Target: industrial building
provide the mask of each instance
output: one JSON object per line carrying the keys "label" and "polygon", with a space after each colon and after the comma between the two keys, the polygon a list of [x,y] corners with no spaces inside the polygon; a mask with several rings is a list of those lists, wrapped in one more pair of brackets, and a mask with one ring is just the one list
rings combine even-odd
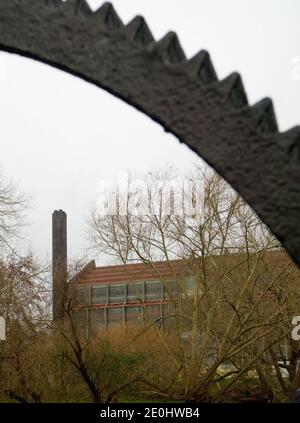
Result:
{"label": "industrial building", "polygon": [[[72,291],[74,313],[79,324],[89,333],[93,330],[100,328],[110,327],[117,324],[144,323],[155,320],[158,324],[165,324],[166,320],[170,319],[176,308],[181,306],[181,293],[192,294],[193,288],[193,278],[189,271],[189,267],[184,260],[171,260],[148,263],[139,263],[96,267],[95,261],[91,261],[85,268],[68,283]],[[61,210],[53,212],[53,318],[57,319],[63,315],[62,305],[67,284],[67,217],[65,212]]]}

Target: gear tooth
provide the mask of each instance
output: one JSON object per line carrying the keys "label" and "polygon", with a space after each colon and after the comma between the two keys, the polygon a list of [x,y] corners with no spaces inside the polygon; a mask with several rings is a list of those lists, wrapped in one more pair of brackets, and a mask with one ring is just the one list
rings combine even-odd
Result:
{"label": "gear tooth", "polygon": [[145,20],[142,16],[137,16],[125,27],[125,31],[129,37],[141,46],[145,46],[153,42],[154,38]]}
{"label": "gear tooth", "polygon": [[195,75],[198,79],[203,85],[207,85],[216,82],[218,78],[208,52],[204,50],[202,50],[192,58],[188,63],[189,70],[192,75]]}
{"label": "gear tooth", "polygon": [[120,18],[116,12],[113,6],[110,2],[105,2],[95,13],[95,17],[99,22],[100,24],[104,26],[109,30],[113,30],[120,29],[123,25],[123,24]]}
{"label": "gear tooth", "polygon": [[292,161],[297,164],[300,165],[300,126],[295,126],[287,131],[279,134],[278,137],[278,141],[282,146],[286,146],[288,153],[291,158]]}
{"label": "gear tooth", "polygon": [[180,63],[186,60],[185,54],[181,46],[177,36],[175,32],[169,32],[159,41],[155,44],[153,48],[162,59],[167,63],[171,64],[175,64]]}
{"label": "gear tooth", "polygon": [[[89,16],[93,14],[93,13],[90,7],[86,1],[87,0],[68,0],[64,3],[64,7],[72,8],[75,14],[80,14],[84,16]],[[53,1],[56,3],[56,0]]]}
{"label": "gear tooth", "polygon": [[224,79],[216,84],[217,87],[225,98],[227,102],[231,104],[236,109],[242,108],[248,105],[248,100],[240,74],[236,72],[234,72]]}
{"label": "gear tooth", "polygon": [[82,13],[89,15],[92,15],[93,13],[89,5],[86,0],[80,0],[78,3],[78,8],[81,9]]}
{"label": "gear tooth", "polygon": [[250,108],[250,115],[253,122],[256,127],[262,135],[269,135],[278,132],[278,127],[275,114],[272,100],[269,98],[264,98]]}

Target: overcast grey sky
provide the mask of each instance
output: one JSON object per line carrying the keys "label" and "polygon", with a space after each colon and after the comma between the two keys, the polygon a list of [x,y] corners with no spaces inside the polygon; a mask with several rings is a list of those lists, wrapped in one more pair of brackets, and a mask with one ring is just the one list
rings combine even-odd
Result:
{"label": "overcast grey sky", "polygon": [[[28,59],[0,52],[0,70],[1,164],[6,175],[19,182],[21,187],[33,197],[32,206],[29,216],[31,223],[28,243],[39,256],[51,255],[51,212],[60,207],[68,213],[70,256],[80,256],[84,251],[85,244],[82,232],[90,204],[97,200],[97,185],[103,179],[110,179],[126,169],[145,170],[153,167],[172,165],[184,170],[191,168],[199,159],[171,135],[165,133],[156,123],[105,92],[77,78]],[[208,49],[220,79],[234,71],[241,73],[251,104],[268,95],[273,99],[280,129],[284,130],[300,123],[300,0],[188,0],[182,1],[166,0],[115,0],[113,4],[125,24],[137,14],[143,14],[157,40],[170,30],[176,31],[188,56],[192,56],[201,49]],[[101,0],[89,0],[90,5],[94,9],[103,4]]]}

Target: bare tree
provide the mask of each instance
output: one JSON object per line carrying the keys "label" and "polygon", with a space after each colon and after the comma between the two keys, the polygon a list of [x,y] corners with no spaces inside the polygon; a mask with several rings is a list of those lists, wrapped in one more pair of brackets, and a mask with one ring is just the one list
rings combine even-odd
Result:
{"label": "bare tree", "polygon": [[24,214],[28,206],[28,198],[22,193],[20,191],[16,184],[6,179],[2,173],[0,173],[0,249],[4,250],[14,251],[14,241],[21,238],[21,231],[24,226]]}
{"label": "bare tree", "polygon": [[61,377],[62,384],[65,385],[65,377],[69,378],[72,372],[85,388],[83,391],[87,401],[91,400],[96,403],[106,403],[115,402],[119,395],[130,388],[137,382],[138,378],[140,366],[138,355],[130,355],[127,350],[129,346],[127,338],[122,345],[117,347],[111,342],[111,338],[105,330],[99,331],[87,331],[86,328],[85,310],[78,310],[76,307],[76,293],[74,289],[82,271],[82,259],[74,262],[71,268],[69,268],[68,282],[64,291],[62,307],[63,311],[63,315],[54,321],[52,325],[56,352],[55,357],[57,362],[60,363]]}
{"label": "bare tree", "polygon": [[[300,387],[300,343],[292,339],[291,330],[291,322],[293,317],[299,313],[299,271],[294,264],[290,264],[289,275],[286,281],[284,278],[279,278],[273,288],[272,293],[272,305],[277,309],[281,308],[281,321],[277,328],[276,341],[280,334],[281,342],[269,342],[269,347],[257,363],[257,372],[266,390],[272,391],[275,401],[286,401],[290,402],[294,399],[295,391]],[[283,267],[283,262],[282,257],[277,257],[276,261],[272,261],[268,264],[273,267],[269,272],[274,272],[274,268],[279,267]],[[266,306],[270,307],[270,301]]]}
{"label": "bare tree", "polygon": [[[164,286],[167,293],[170,288],[170,282],[161,276],[156,265],[156,260],[164,260],[172,271],[177,293],[163,319],[172,326],[172,337],[157,324],[151,325],[157,330],[158,338],[165,351],[161,356],[163,380],[157,384],[157,375],[143,379],[143,383],[163,394],[173,398],[194,401],[206,401],[219,400],[242,378],[255,368],[261,358],[285,337],[290,320],[287,301],[278,302],[274,293],[280,284],[288,287],[288,280],[292,277],[299,279],[299,275],[284,254],[280,245],[249,207],[243,201],[217,174],[199,170],[172,186],[172,174],[149,174],[143,179],[144,189],[137,185],[133,179],[129,177],[126,189],[115,188],[108,193],[104,208],[94,207],[88,220],[89,237],[93,248],[100,254],[107,254],[116,262],[123,263],[142,262],[148,265]],[[283,257],[282,266],[274,266],[278,257]],[[173,262],[177,258],[181,264],[181,271]],[[224,371],[227,365],[229,371]]]}
{"label": "bare tree", "polygon": [[47,327],[49,323],[49,315],[45,306],[49,300],[49,289],[46,284],[47,270],[36,264],[31,256],[20,258],[14,256],[0,262],[0,313],[5,317],[7,325],[7,341],[0,344],[0,376],[1,380],[0,395],[21,402],[41,402],[43,393],[46,389],[49,378],[47,371],[49,365],[46,360],[45,348],[48,342],[49,331]]}

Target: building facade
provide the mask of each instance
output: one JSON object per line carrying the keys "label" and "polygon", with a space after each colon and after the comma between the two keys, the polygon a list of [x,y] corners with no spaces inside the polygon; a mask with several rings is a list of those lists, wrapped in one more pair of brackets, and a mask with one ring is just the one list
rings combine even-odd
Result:
{"label": "building facade", "polygon": [[80,316],[80,321],[83,322],[89,332],[95,328],[110,327],[117,324],[124,324],[137,323],[144,324],[150,321],[155,321],[159,324],[165,324],[165,320],[169,318],[176,307],[180,307],[181,295],[181,290],[193,291],[193,278],[186,273],[186,267],[181,259],[167,262],[154,262],[150,264],[141,263],[100,267],[96,267],[95,262],[91,261],[88,265],[74,281],[75,289],[75,310]]}
{"label": "building facade", "polygon": [[184,260],[176,260],[97,267],[95,261],[91,261],[83,270],[67,283],[67,217],[64,211],[60,210],[54,212],[52,216],[53,246],[53,319],[58,319],[64,315],[64,308],[65,294],[68,289],[71,293],[72,299],[72,306],[77,323],[89,335],[92,331],[117,325],[125,325],[135,323],[143,324],[154,321],[161,325],[165,324],[166,320],[170,320],[175,309],[180,306],[182,293],[192,292],[193,286],[193,278],[189,273],[189,267]]}

